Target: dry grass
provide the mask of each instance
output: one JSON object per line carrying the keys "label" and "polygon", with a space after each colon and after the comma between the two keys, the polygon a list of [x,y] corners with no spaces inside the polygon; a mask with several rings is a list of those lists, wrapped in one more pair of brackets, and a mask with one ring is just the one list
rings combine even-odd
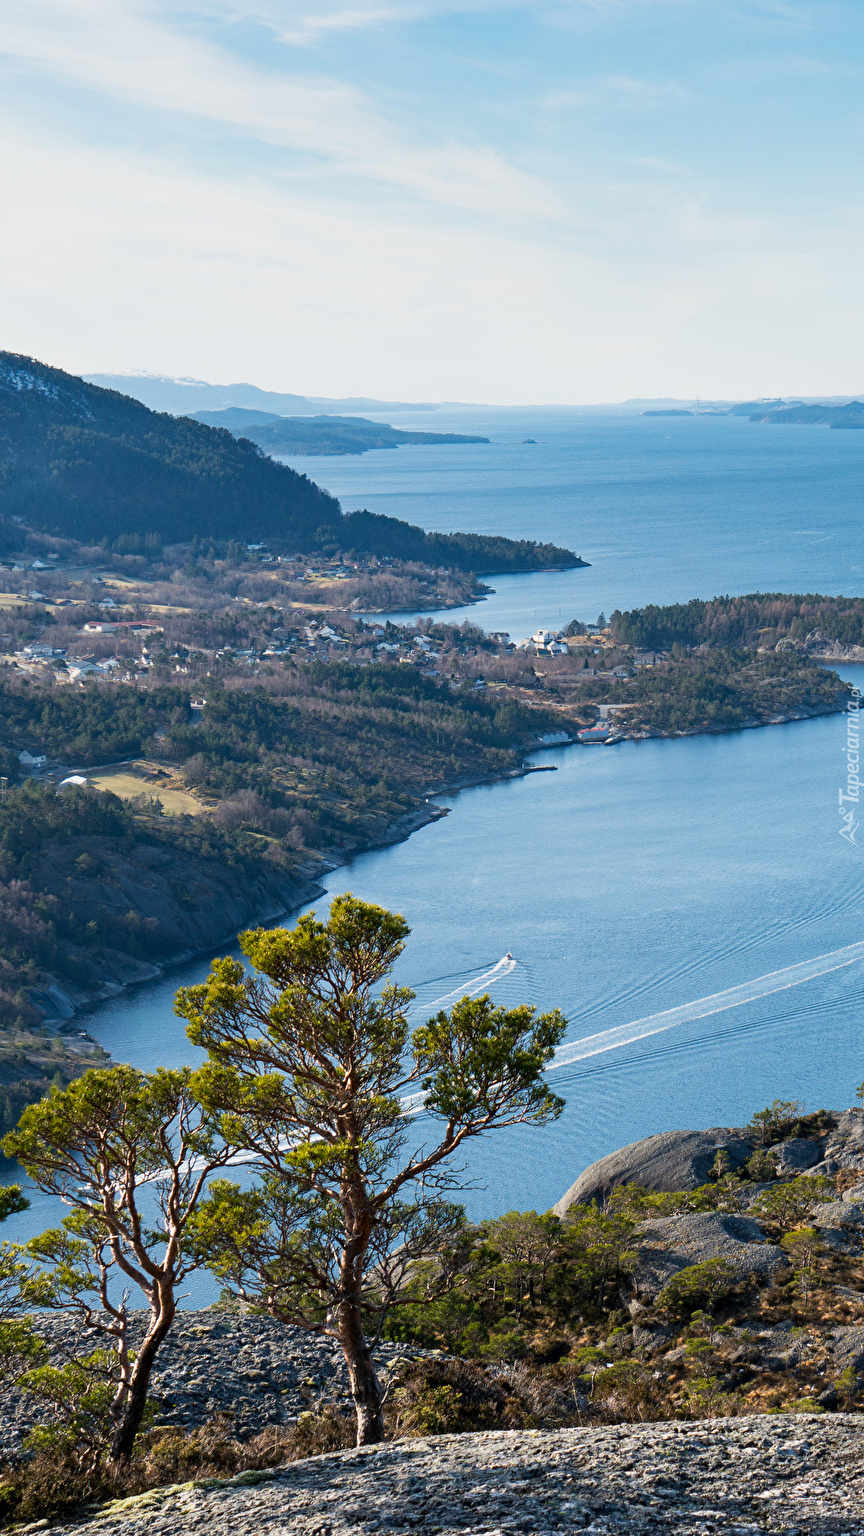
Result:
{"label": "dry grass", "polygon": [[169,815],[201,815],[207,808],[188,791],[168,787],[127,769],[88,775],[88,781],[100,790],[109,790],[123,800],[130,801],[142,795],[147,795],[161,802],[165,813]]}

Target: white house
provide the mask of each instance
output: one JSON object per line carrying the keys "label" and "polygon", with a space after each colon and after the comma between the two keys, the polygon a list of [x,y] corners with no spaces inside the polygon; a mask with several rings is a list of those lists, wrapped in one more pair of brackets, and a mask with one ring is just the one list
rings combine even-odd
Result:
{"label": "white house", "polygon": [[26,750],[18,754],[18,759],[23,768],[32,769],[39,769],[44,768],[47,762],[47,755],[34,755]]}

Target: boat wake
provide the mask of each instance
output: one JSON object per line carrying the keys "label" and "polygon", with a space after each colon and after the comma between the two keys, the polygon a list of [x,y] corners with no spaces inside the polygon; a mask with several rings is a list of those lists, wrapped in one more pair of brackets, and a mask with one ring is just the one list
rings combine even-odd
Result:
{"label": "boat wake", "polygon": [[463,983],[455,989],[432,1000],[419,1002],[412,1012],[412,1016],[419,1013],[428,1014],[431,1010],[446,1006],[466,997],[477,997],[515,971],[517,962],[508,951],[495,965],[478,975],[474,974],[470,983]]}
{"label": "boat wake", "polygon": [[786,967],[737,986],[659,1013],[567,1043],[556,1052],[548,1070],[554,1070],[714,1014],[724,1012],[851,965],[864,958],[864,940],[815,958]]}

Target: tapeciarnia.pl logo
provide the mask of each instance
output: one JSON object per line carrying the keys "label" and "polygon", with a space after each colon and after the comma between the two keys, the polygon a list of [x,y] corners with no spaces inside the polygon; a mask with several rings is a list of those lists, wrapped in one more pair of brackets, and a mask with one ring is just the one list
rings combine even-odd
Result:
{"label": "tapeciarnia.pl logo", "polygon": [[846,728],[846,739],[843,749],[846,756],[846,787],[839,790],[839,811],[843,824],[838,830],[840,835],[857,846],[856,835],[859,825],[858,808],[861,782],[859,775],[860,754],[859,750],[861,694],[857,686],[854,686],[845,712]]}

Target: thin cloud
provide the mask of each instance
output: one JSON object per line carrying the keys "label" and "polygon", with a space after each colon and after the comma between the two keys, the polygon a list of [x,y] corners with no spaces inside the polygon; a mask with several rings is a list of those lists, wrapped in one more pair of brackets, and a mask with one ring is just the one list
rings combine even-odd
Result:
{"label": "thin cloud", "polygon": [[453,6],[431,6],[427,4],[357,6],[302,15],[293,26],[279,27],[276,32],[281,42],[289,45],[300,46],[319,43],[341,32],[376,29],[391,24],[404,24],[424,19],[430,16],[453,10]]}
{"label": "thin cloud", "polygon": [[339,81],[266,70],[160,21],[130,0],[31,0],[25,11],[15,0],[1,0],[4,51],[53,78],[126,104],[133,102],[155,112],[193,117],[275,146],[312,155],[352,175],[375,181],[424,200],[498,217],[560,217],[563,212],[552,190],[490,149],[451,141],[432,147],[399,130],[376,113],[359,90]]}
{"label": "thin cloud", "polygon": [[847,60],[828,60],[801,54],[791,54],[779,56],[741,59],[728,63],[718,72],[722,78],[749,80],[786,77],[818,80],[836,78],[860,78],[862,71],[861,65]]}
{"label": "thin cloud", "polygon": [[509,6],[498,0],[359,0],[347,5],[341,0],[329,5],[324,0],[313,9],[307,0],[196,0],[191,1],[196,14],[232,20],[254,20],[270,28],[278,41],[286,46],[306,47],[320,44],[342,32],[372,30],[392,25],[399,26],[438,17],[525,8],[532,0],[510,0]]}
{"label": "thin cloud", "polygon": [[578,108],[593,108],[611,106],[618,110],[625,106],[640,110],[671,102],[680,103],[688,100],[687,93],[675,82],[655,82],[624,75],[609,75],[586,81],[566,90],[547,93],[540,100],[539,106],[550,111]]}

